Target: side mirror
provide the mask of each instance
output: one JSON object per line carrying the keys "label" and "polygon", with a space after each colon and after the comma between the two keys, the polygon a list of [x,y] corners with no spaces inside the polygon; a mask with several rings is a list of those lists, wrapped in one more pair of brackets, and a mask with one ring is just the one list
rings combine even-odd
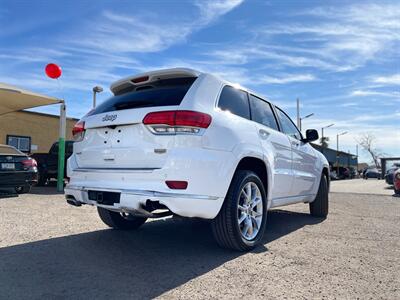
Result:
{"label": "side mirror", "polygon": [[310,129],[306,130],[306,138],[302,140],[304,141],[302,142],[310,142],[315,141],[319,139],[319,135],[317,130],[313,129]]}

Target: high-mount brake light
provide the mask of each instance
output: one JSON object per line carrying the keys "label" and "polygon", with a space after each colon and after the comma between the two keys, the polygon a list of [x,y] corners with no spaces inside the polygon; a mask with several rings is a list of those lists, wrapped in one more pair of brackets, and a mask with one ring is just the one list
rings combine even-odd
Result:
{"label": "high-mount brake light", "polygon": [[211,123],[212,119],[210,115],[204,113],[193,111],[180,110],[176,111],[165,111],[153,112],[149,113],[144,117],[143,122],[146,125],[148,125],[152,132],[156,134],[199,134],[203,130],[209,127]]}
{"label": "high-mount brake light", "polygon": [[149,76],[144,76],[136,78],[135,78],[131,80],[133,83],[139,83],[144,82],[149,80]]}
{"label": "high-mount brake light", "polygon": [[75,124],[72,131],[73,138],[75,142],[78,142],[83,140],[85,132],[85,122],[83,121]]}

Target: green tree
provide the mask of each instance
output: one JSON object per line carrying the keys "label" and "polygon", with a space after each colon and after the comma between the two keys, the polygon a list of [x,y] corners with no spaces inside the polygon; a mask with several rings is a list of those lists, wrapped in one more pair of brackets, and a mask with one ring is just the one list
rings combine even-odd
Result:
{"label": "green tree", "polygon": [[320,139],[320,143],[323,148],[328,148],[329,144],[328,145],[329,138],[327,137],[321,137]]}

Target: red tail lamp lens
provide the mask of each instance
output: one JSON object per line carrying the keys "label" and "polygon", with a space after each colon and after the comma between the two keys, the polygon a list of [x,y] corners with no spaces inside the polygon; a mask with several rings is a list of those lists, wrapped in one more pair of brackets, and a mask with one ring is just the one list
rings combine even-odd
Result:
{"label": "red tail lamp lens", "polygon": [[175,121],[175,125],[182,126],[187,126],[203,128],[208,128],[211,122],[211,116],[207,114],[198,112],[190,111],[176,111]]}
{"label": "red tail lamp lens", "polygon": [[78,122],[78,124],[77,122],[73,128],[72,133],[73,136],[75,136],[85,131],[85,122]]}
{"label": "red tail lamp lens", "polygon": [[22,163],[24,167],[29,168],[37,167],[37,163],[35,159],[33,159],[29,158],[29,159],[22,160],[21,163]]}
{"label": "red tail lamp lens", "polygon": [[186,189],[188,185],[188,182],[186,181],[165,181],[166,185],[171,189]]}
{"label": "red tail lamp lens", "polygon": [[143,122],[145,125],[158,124],[164,124],[172,126],[175,124],[175,111],[162,111],[160,112],[155,112],[149,113],[144,117]]}
{"label": "red tail lamp lens", "polygon": [[212,119],[210,115],[204,113],[192,111],[187,111],[181,110],[183,111],[168,111],[154,112],[147,114],[143,120],[143,123],[147,125],[161,124],[165,124],[171,126],[185,126],[203,128],[208,128],[210,124]]}

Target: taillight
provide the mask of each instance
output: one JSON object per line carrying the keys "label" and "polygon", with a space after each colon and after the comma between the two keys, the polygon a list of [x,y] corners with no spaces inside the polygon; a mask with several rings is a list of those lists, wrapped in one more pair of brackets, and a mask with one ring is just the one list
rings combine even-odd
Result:
{"label": "taillight", "polygon": [[73,128],[72,133],[74,141],[78,142],[83,140],[85,131],[85,122],[77,122]]}
{"label": "taillight", "polygon": [[208,128],[211,123],[212,119],[210,115],[204,113],[192,111],[186,111],[183,110],[179,111],[164,111],[148,113],[144,118],[142,122],[146,125],[148,125],[152,132],[156,134],[196,134],[201,133],[202,130]]}
{"label": "taillight", "polygon": [[37,167],[37,163],[35,159],[29,158],[27,159],[25,159],[21,161],[22,164],[25,169],[35,168]]}

